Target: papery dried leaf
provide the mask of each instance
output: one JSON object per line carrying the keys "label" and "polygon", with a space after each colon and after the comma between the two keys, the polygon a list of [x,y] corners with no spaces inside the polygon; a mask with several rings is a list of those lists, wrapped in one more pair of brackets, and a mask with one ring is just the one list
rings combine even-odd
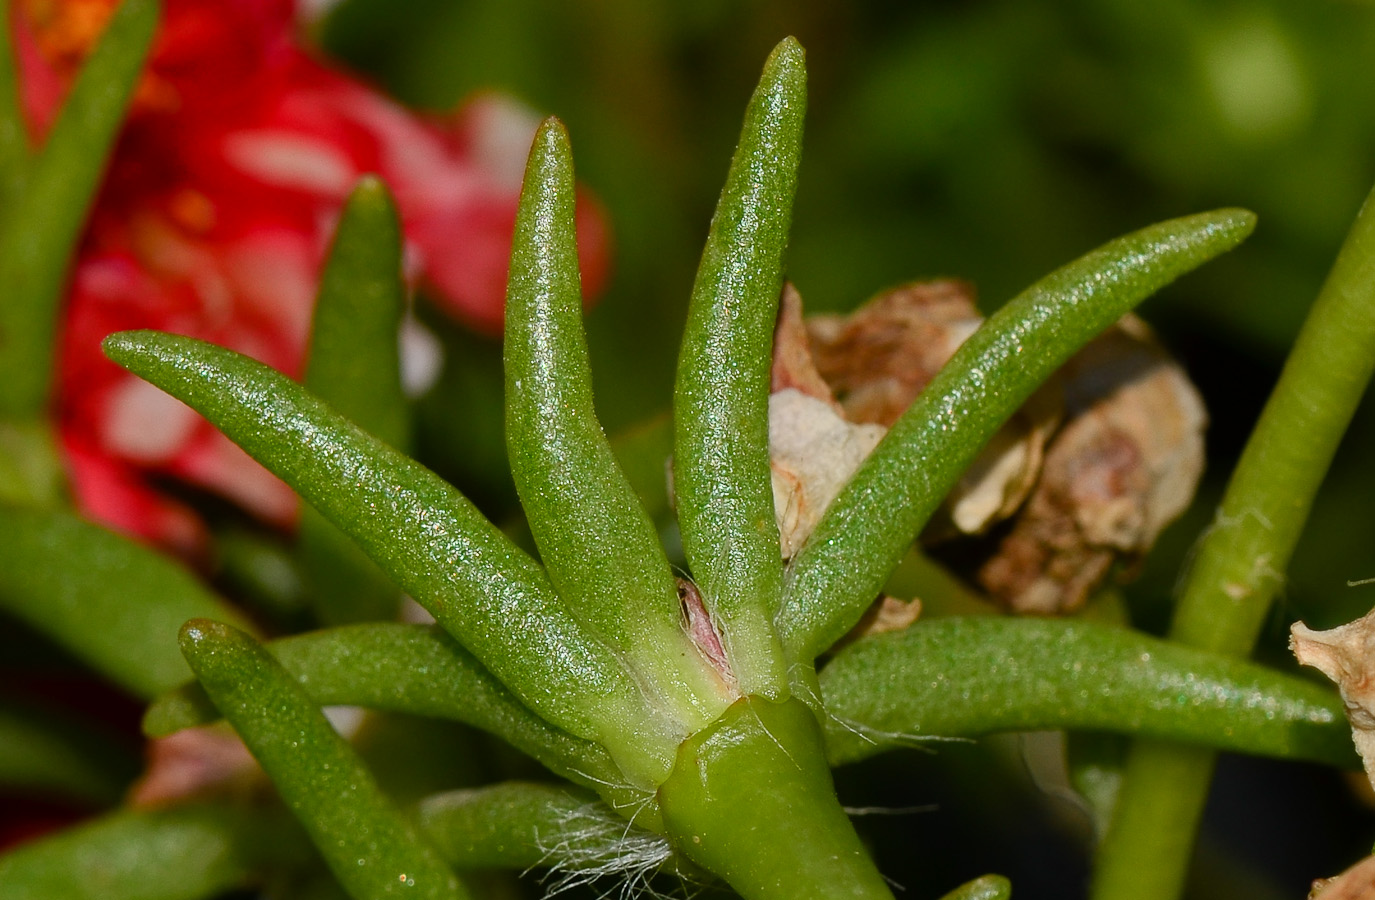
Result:
{"label": "papery dried leaf", "polygon": [[806,321],[816,370],[835,393],[850,421],[891,426],[960,346],[983,322],[975,307],[973,287],[964,282],[950,280],[906,285],[878,296],[848,316],[821,315]]}
{"label": "papery dried leaf", "polygon": [[847,423],[828,403],[789,387],[771,395],[769,400],[770,454],[775,510],[779,528],[782,557],[789,558],[802,546],[829,504],[886,432],[882,426]]}
{"label": "papery dried leaf", "polygon": [[[808,332],[817,370],[838,397],[849,421],[891,425],[983,320],[975,306],[972,285],[949,280],[906,285],[878,296],[848,317],[820,316],[807,320]],[[1054,386],[1041,390],[1002,428],[956,486],[922,536],[928,542],[963,534],[979,534],[1009,515],[1025,500],[1039,473],[1044,443],[1058,421],[1059,405]]]}
{"label": "papery dried leaf", "polygon": [[1314,631],[1300,621],[1291,626],[1290,648],[1300,664],[1316,668],[1338,685],[1352,729],[1354,744],[1361,757],[1370,782],[1375,788],[1375,609],[1362,618],[1326,631]]}
{"label": "papery dried leaf", "polygon": [[838,413],[842,411],[829,387],[818,371],[813,359],[806,325],[803,320],[802,303],[800,295],[791,283],[785,283],[781,297],[778,320],[775,330],[771,378],[771,394],[791,388],[827,403]]}
{"label": "papery dried leaf", "polygon": [[1153,339],[1144,324],[1130,316],[1075,357],[1062,371],[1067,422],[1048,447],[1040,482],[1010,532],[977,575],[981,585],[1014,611],[1053,614],[1078,609],[1120,556],[1133,561],[1151,547],[1162,529],[1188,506],[1202,471],[1205,410],[1198,394],[1181,369]]}
{"label": "papery dried leaf", "polygon": [[1368,857],[1349,868],[1339,875],[1332,878],[1314,880],[1307,900],[1375,900],[1375,857]]}
{"label": "papery dried leaf", "polygon": [[945,524],[953,525],[953,531],[965,535],[982,534],[995,524],[1008,518],[1020,507],[1037,483],[1044,463],[1046,445],[1061,422],[1062,410],[1059,385],[1057,381],[1047,384],[1031,396],[1026,403],[996,434],[961,478],[921,537],[927,543],[941,538],[952,532]]}

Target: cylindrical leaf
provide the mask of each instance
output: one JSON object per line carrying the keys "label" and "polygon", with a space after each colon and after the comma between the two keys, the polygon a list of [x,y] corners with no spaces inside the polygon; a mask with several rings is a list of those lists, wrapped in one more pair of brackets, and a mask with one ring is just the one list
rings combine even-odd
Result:
{"label": "cylindrical leaf", "polygon": [[1003,876],[995,875],[985,875],[964,884],[943,896],[940,900],[1008,900],[1012,897],[1011,882]]}
{"label": "cylindrical leaf", "polygon": [[[592,788],[618,777],[615,765],[600,745],[568,735],[532,713],[444,631],[430,626],[376,623],[346,626],[274,640],[264,646],[319,706],[352,705],[412,715],[451,719],[491,732],[550,767],[556,773]],[[145,732],[154,738],[213,721],[220,715],[199,684],[194,681],[156,699],[143,719]]]}
{"label": "cylindrical leaf", "polygon": [[652,788],[666,774],[679,739],[677,725],[660,717],[648,704],[639,685],[613,653],[574,618],[549,585],[543,569],[484,518],[463,495],[426,468],[366,434],[285,376],[239,354],[186,338],[151,332],[126,332],[106,338],[105,350],[113,359],[197,409],[246,451],[284,480],[363,547],[370,557],[530,708],[571,734],[600,742],[609,749],[629,778]]}
{"label": "cylindrical leaf", "polygon": [[670,863],[673,855],[665,837],[631,825],[590,794],[552,785],[508,782],[484,788],[456,791],[428,798],[419,805],[417,820],[422,830],[450,864],[458,868],[563,868],[571,878],[597,871],[613,875],[646,875],[642,869]]}
{"label": "cylindrical leaf", "polygon": [[[369,175],[360,181],[345,204],[323,272],[313,316],[304,382],[306,387],[365,431],[396,448],[406,450],[409,430],[408,405],[401,386],[398,331],[405,307],[406,291],[402,276],[402,236],[395,206],[382,180]],[[300,517],[299,546],[314,607],[323,623],[340,623],[393,618],[401,597],[398,589],[347,536],[309,507]]]}
{"label": "cylindrical leaf", "polygon": [[682,738],[713,719],[734,699],[686,634],[674,577],[654,528],[615,459],[594,410],[591,373],[581,319],[582,302],[575,231],[575,184],[571,152],[562,124],[551,118],[541,126],[531,151],[516,224],[506,306],[506,439],[512,473],[532,532],[552,583],[574,613],[642,674],[642,681],[683,725]]}
{"label": "cylindrical leaf", "polygon": [[407,296],[402,273],[402,236],[395,206],[385,184],[374,175],[361,178],[344,206],[323,271],[313,316],[304,382],[311,391],[364,430],[399,449],[405,449],[409,430],[406,399],[402,390],[398,334]]}
{"label": "cylindrical leaf", "polygon": [[222,806],[195,805],[156,811],[122,811],[21,846],[0,857],[0,895],[7,900],[205,900],[248,883],[262,864],[294,859],[299,863],[309,858],[309,847],[296,826],[283,818]]}
{"label": "cylindrical leaf", "polygon": [[804,53],[798,42],[788,37],[772,51],[748,108],[740,138],[710,229],[694,286],[678,366],[674,405],[674,482],[684,549],[697,586],[716,627],[742,693],[778,696],[787,689],[783,658],[771,618],[781,595],[781,554],[773,504],[768,447],[768,403],[772,342],[797,177],[806,100]]}
{"label": "cylindrical leaf", "polygon": [[204,688],[272,779],[288,808],[299,819],[334,874],[355,900],[370,900],[391,895],[439,900],[459,900],[467,895],[459,881],[413,827],[385,797],[358,756],[296,682],[254,639],[232,627],[207,620],[192,620],[182,630],[182,649]]}
{"label": "cylindrical leaf", "polygon": [[[1248,655],[1269,615],[1318,490],[1375,369],[1375,193],[1372,189],[1359,212],[1229,482],[1213,526],[1203,534],[1192,557],[1169,636],[1184,643],[1236,655]],[[1095,900],[1170,900],[1180,894],[1215,761],[1213,755],[1196,749],[1141,742],[1129,751],[1119,803],[1099,857],[1093,892]]]}
{"label": "cylindrical leaf", "polygon": [[841,651],[819,674],[826,712],[827,750],[833,764],[867,757],[883,749],[933,737],[974,737],[995,732],[1058,729],[1105,731],[1178,739],[1239,752],[1315,760],[1342,766],[1356,765],[1340,697],[1323,686],[1250,663],[1182,647],[1134,631],[1080,621],[950,617],[919,623],[904,631],[867,638]]}

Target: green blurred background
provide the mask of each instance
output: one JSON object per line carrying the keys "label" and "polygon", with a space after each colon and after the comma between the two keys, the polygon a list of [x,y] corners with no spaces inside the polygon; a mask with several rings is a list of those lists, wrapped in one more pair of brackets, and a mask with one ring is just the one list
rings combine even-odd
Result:
{"label": "green blurred background", "polygon": [[[889,2],[590,0],[560,3],[531,0],[344,0],[316,26],[324,51],[413,106],[443,112],[479,89],[500,88],[569,124],[581,177],[606,204],[616,237],[614,280],[588,321],[600,410],[609,430],[621,430],[665,409],[691,277],[748,95],[769,48],[786,33],[796,35],[808,50],[811,91],[807,141],[788,272],[813,311],[848,309],[893,283],[950,274],[972,280],[987,311],[1048,271],[1109,238],[1156,220],[1219,206],[1242,205],[1259,213],[1260,226],[1247,245],[1161,294],[1142,309],[1206,393],[1212,417],[1207,481],[1193,512],[1170,531],[1130,594],[1138,622],[1162,628],[1177,573],[1211,509],[1347,227],[1375,178],[1375,3],[1326,0],[1203,2],[1118,0]],[[1041,802],[1016,778],[985,783],[982,773],[1030,752],[1010,744],[925,756],[895,756],[861,775],[841,774],[841,787],[861,806],[939,802],[942,813],[915,815],[879,848],[884,868],[902,882],[940,858],[969,878],[962,860],[1012,875],[1020,897],[1075,895],[1085,878],[1072,813]],[[1334,873],[1371,845],[1372,823],[1334,774],[1235,760],[1222,766],[1194,897],[1301,897],[1312,877]],[[1347,586],[1375,574],[1375,412],[1368,401],[1342,451],[1299,551],[1260,655],[1282,662],[1288,620],[1326,627],[1362,614],[1375,602],[1375,586]],[[512,508],[500,434],[500,348],[429,318],[448,344],[446,374],[421,411],[421,452],[498,517]]]}

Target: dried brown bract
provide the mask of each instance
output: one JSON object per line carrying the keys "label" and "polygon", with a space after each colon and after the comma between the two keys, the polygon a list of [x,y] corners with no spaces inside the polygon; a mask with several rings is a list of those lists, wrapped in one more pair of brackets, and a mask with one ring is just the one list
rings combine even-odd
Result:
{"label": "dried brown bract", "polygon": [[938,281],[903,286],[878,296],[848,316],[820,315],[806,321],[806,330],[816,371],[838,398],[849,421],[891,426],[960,346],[983,322],[975,307],[973,287],[961,281]]}
{"label": "dried brown bract", "polygon": [[824,402],[840,415],[844,411],[835,400],[833,392],[818,370],[813,357],[806,324],[803,317],[801,296],[791,283],[785,283],[781,296],[778,322],[775,329],[771,379],[771,394],[794,388],[805,395]]}
{"label": "dried brown bract", "polygon": [[1360,619],[1326,631],[1315,631],[1298,621],[1291,628],[1290,647],[1299,663],[1316,668],[1338,685],[1352,729],[1354,744],[1363,761],[1368,778],[1375,788],[1375,610]]}
{"label": "dried brown bract", "polygon": [[922,611],[922,604],[920,599],[905,600],[885,595],[871,605],[860,620],[852,629],[831,648],[829,652],[833,652],[855,641],[868,636],[904,630],[919,619]]}
{"label": "dried brown bract", "polygon": [[[1129,317],[1084,350],[1008,422],[971,467],[922,536],[924,543],[983,533],[1016,514],[1008,530],[971,574],[987,592],[1013,610],[1049,614],[1077,609],[1120,559],[1134,561],[1152,545],[1162,529],[1188,505],[1202,470],[1206,414],[1195,388],[1139,320]],[[787,285],[776,335],[770,434],[776,504],[785,557],[799,548],[824,510],[882,435],[981,323],[970,287],[961,281],[907,285],[879,296],[850,316],[819,316],[802,322],[800,296]]]}
{"label": "dried brown bract", "polygon": [[1037,487],[997,551],[978,573],[979,584],[1001,601],[1019,612],[1053,614],[1079,608],[1117,559],[1138,560],[1154,543],[1162,529],[1184,511],[1193,496],[1204,465],[1203,433],[1207,419],[1201,398],[1178,364],[1156,343],[1142,321],[1129,316],[1074,357],[1059,373],[1065,401],[1065,424],[1050,443]]}

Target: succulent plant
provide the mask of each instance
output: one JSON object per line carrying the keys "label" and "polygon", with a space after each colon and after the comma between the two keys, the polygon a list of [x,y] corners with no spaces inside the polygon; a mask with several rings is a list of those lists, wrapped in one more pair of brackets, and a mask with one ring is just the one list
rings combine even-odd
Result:
{"label": "succulent plant", "polygon": [[[771,353],[800,156],[806,99],[803,49],[790,38],[773,50],[750,104],[693,289],[673,401],[673,489],[687,572],[676,573],[597,419],[581,313],[572,153],[563,125],[546,119],[531,150],[517,221],[506,315],[506,441],[512,473],[539,557],[522,549],[455,488],[397,448],[394,324],[401,299],[395,213],[380,181],[360,184],[343,218],[316,314],[316,340],[306,385],[226,349],[170,334],[125,331],[105,340],[109,358],[190,405],[299,493],[319,515],[302,526],[322,546],[338,548],[341,533],[434,618],[436,625],[352,624],[264,642],[169,561],[55,510],[0,510],[0,592],[7,606],[152,702],[144,726],[155,737],[224,717],[241,737],[343,889],[354,898],[471,896],[460,876],[470,868],[546,866],[638,886],[660,875],[727,887],[747,899],[893,896],[835,795],[830,767],[914,741],[1058,727],[1141,736],[1106,842],[1097,894],[1104,900],[1136,895],[1113,879],[1152,851],[1132,845],[1144,814],[1163,832],[1175,823],[1134,795],[1175,771],[1203,772],[1215,748],[1351,765],[1340,700],[1328,689],[1243,661],[1321,473],[1370,373],[1371,317],[1369,220],[1361,218],[1270,410],[1190,573],[1173,642],[1082,620],[937,619],[833,649],[880,594],[923,526],[990,437],[1072,354],[1159,288],[1246,239],[1255,217],[1226,209],[1152,225],[1091,251],[1011,299],[966,341],[860,466],[793,557],[782,558],[770,483],[768,418]],[[264,872],[305,867],[299,834],[278,808],[211,800],[158,811],[129,810],[0,858],[0,886],[7,897],[201,897]],[[453,719],[490,731],[543,764],[568,785],[503,784],[398,808],[320,709],[339,703]],[[196,681],[177,687],[183,672],[151,636],[186,620],[179,643]],[[955,889],[950,898],[1008,897],[1007,881],[990,875]],[[143,638],[109,630],[137,609]],[[172,876],[197,865],[202,876],[191,885]]]}

